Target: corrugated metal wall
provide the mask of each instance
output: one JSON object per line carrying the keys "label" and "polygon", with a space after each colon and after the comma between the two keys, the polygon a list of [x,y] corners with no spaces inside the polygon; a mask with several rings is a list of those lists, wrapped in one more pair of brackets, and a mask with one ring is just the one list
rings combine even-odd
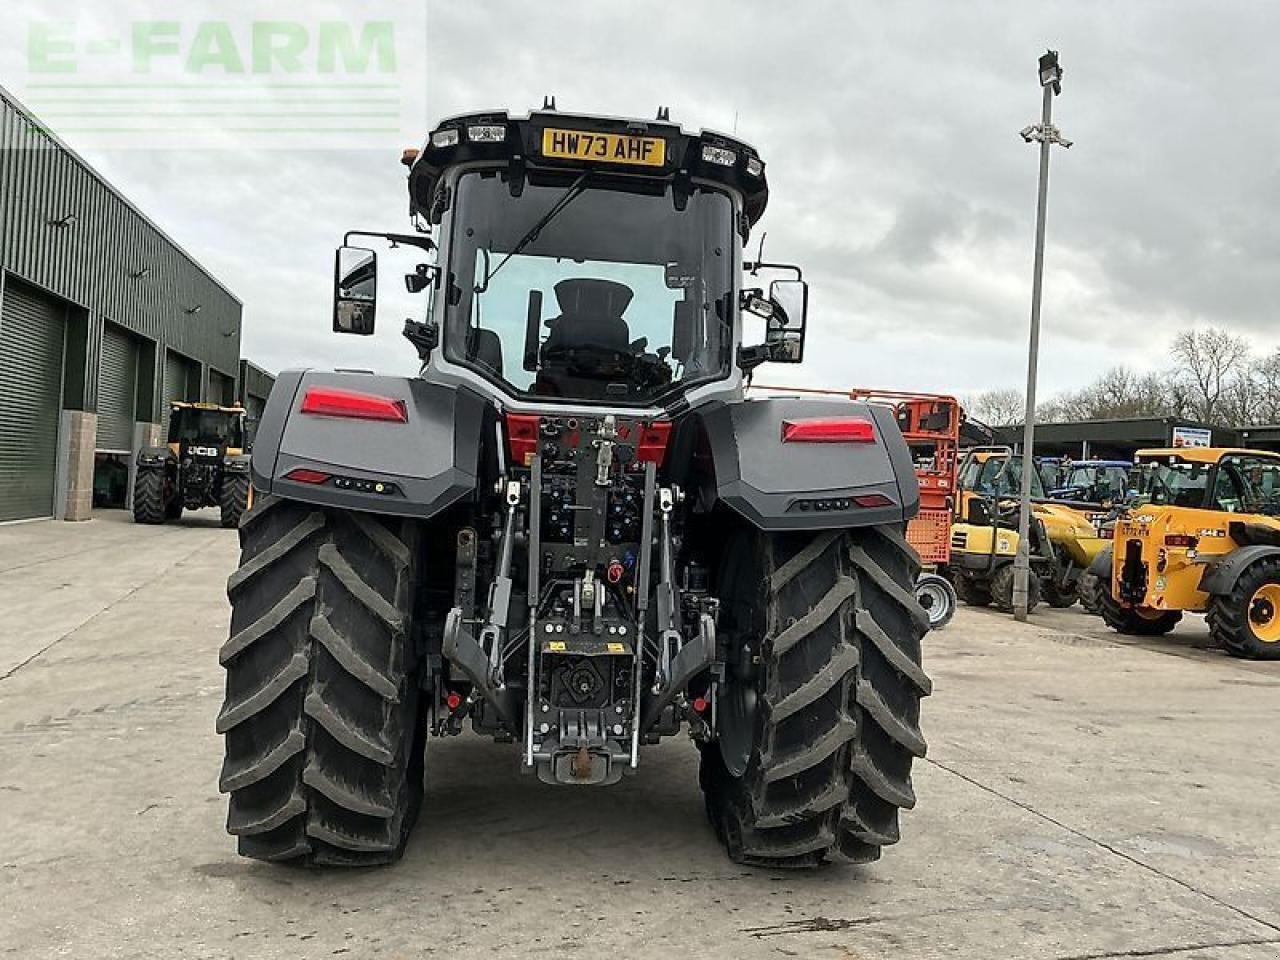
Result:
{"label": "corrugated metal wall", "polygon": [[[149,339],[225,371],[238,370],[241,317],[241,303],[79,159],[41,130],[33,118],[0,91],[0,268]],[[96,362],[86,372],[84,406],[96,409]],[[102,323],[92,323],[88,356],[97,357]],[[72,216],[74,221],[63,227],[54,224]],[[186,313],[198,305],[199,313]]]}

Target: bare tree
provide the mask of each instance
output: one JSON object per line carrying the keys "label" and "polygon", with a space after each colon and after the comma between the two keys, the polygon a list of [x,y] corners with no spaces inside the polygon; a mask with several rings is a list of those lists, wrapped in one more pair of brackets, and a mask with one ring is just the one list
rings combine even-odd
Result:
{"label": "bare tree", "polygon": [[1025,416],[1025,401],[1023,393],[1014,388],[987,390],[963,399],[962,403],[968,415],[990,426],[1007,426],[1021,423]]}
{"label": "bare tree", "polygon": [[1204,422],[1214,422],[1234,412],[1225,408],[1232,405],[1228,397],[1232,390],[1241,388],[1243,376],[1247,374],[1251,356],[1250,346],[1246,339],[1217,328],[1183,331],[1176,336],[1171,351],[1173,358],[1179,365],[1178,375],[1190,387],[1192,415]]}

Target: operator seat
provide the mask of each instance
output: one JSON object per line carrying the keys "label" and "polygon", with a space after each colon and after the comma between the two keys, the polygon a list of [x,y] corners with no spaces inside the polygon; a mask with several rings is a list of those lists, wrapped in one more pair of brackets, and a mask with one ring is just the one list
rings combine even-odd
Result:
{"label": "operator seat", "polygon": [[503,377],[503,357],[501,337],[494,331],[478,327],[469,329],[467,340],[467,357],[474,362],[487,368],[499,377]]}
{"label": "operator seat", "polygon": [[564,279],[553,287],[561,315],[545,321],[551,332],[542,347],[544,354],[579,347],[599,347],[628,352],[630,345],[629,327],[622,316],[635,294],[625,285],[614,281],[589,278]]}

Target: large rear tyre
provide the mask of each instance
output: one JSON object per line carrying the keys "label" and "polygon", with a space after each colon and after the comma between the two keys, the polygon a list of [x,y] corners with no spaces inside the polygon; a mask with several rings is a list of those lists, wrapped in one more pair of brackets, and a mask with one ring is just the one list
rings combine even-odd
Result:
{"label": "large rear tyre", "polygon": [[237,836],[241,855],[266,860],[359,866],[389,862],[400,856],[418,811],[422,794],[424,729],[418,718],[419,666],[410,640],[417,559],[417,529],[412,522],[353,512],[324,510],[273,497],[258,498],[240,529],[242,563],[227,585],[232,605],[231,634],[219,655],[227,671],[226,700],[215,725],[226,741],[219,789],[230,794],[227,829]]}
{"label": "large rear tyre", "polygon": [[945,627],[953,617],[958,603],[956,590],[948,579],[935,573],[921,573],[917,580],[915,587],[915,598],[927,615],[930,629],[935,630]]}
{"label": "large rear tyre", "polygon": [[990,591],[987,587],[964,575],[956,575],[954,584],[958,598],[967,605],[984,607],[992,605],[992,596]]}
{"label": "large rear tyre", "polygon": [[132,509],[135,522],[143,524],[162,524],[166,518],[166,480],[163,469],[138,469],[135,476]]}
{"label": "large rear tyre", "polygon": [[735,656],[718,699],[718,742],[703,747],[701,777],[710,818],[733,861],[765,867],[808,867],[829,859],[863,863],[877,859],[883,846],[899,840],[898,811],[916,803],[909,774],[912,760],[926,753],[919,725],[919,704],[931,686],[921,667],[921,638],[929,623],[913,594],[919,560],[898,529],[887,526],[847,532],[766,534],[744,529],[728,547],[718,575],[724,630]]}
{"label": "large rear tyre", "polygon": [[1076,584],[1065,587],[1055,582],[1051,584],[1043,584],[1041,591],[1044,600],[1052,607],[1056,609],[1066,609],[1072,607],[1079,598],[1078,588]]}
{"label": "large rear tyre", "polygon": [[1098,598],[1100,613],[1105,623],[1118,633],[1136,636],[1158,636],[1167,634],[1179,623],[1183,616],[1181,611],[1161,611],[1145,608],[1124,607],[1112,596],[1109,590],[1101,589],[1095,594]]}
{"label": "large rear tyre", "polygon": [[1101,593],[1105,589],[1103,580],[1096,575],[1086,571],[1081,574],[1078,584],[1077,590],[1082,608],[1088,613],[1097,616],[1101,614],[1102,597]]}
{"label": "large rear tyre", "polygon": [[1211,634],[1217,643],[1234,656],[1251,659],[1268,660],[1280,659],[1280,560],[1269,559],[1258,562],[1244,571],[1229,595],[1213,597],[1207,618]]}
{"label": "large rear tyre", "polygon": [[221,526],[225,528],[234,528],[239,526],[243,515],[247,509],[249,497],[249,475],[245,474],[226,474],[221,484],[220,497]]}
{"label": "large rear tyre", "polygon": [[[1007,562],[992,574],[990,582],[990,591],[993,603],[1000,611],[1008,613],[1014,611],[1013,593],[1015,572],[1013,562]],[[1041,596],[1041,584],[1039,578],[1032,569],[1028,576],[1028,587],[1027,610],[1032,611],[1039,604]]]}

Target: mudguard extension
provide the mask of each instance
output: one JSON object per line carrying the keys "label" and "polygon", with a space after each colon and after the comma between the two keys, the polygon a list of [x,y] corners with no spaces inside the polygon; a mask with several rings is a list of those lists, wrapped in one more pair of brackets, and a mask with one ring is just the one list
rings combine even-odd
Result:
{"label": "mudguard extension", "polygon": [[1226,555],[1223,559],[1207,566],[1200,583],[1201,590],[1212,595],[1225,595],[1230,594],[1242,574],[1256,562],[1265,558],[1280,557],[1280,547],[1267,545],[1251,545],[1240,547]]}
{"label": "mudguard extension", "polygon": [[[426,518],[439,513],[475,489],[482,430],[485,423],[486,402],[470,391],[442,387],[414,378],[291,369],[280,374],[261,419],[252,452],[251,475],[255,490],[309,503],[386,514]],[[405,423],[302,414],[299,409],[310,386],[326,386],[403,401],[408,414]],[[288,479],[290,473],[301,468],[330,476],[325,483],[306,483]]]}
{"label": "mudguard extension", "polygon": [[[699,500],[703,508],[718,500],[763,530],[804,530],[846,528],[907,521],[919,511],[919,491],[910,453],[889,408],[851,401],[779,397],[706,407],[694,416],[701,428],[697,446],[710,451],[712,477],[698,476]],[[783,421],[852,416],[873,421],[875,442],[837,443],[783,443]],[[867,502],[888,501],[884,505],[858,506],[855,497],[872,498]]]}
{"label": "mudguard extension", "polygon": [[1113,546],[1108,546],[1101,549],[1090,565],[1087,572],[1110,582],[1111,578],[1113,562]]}

